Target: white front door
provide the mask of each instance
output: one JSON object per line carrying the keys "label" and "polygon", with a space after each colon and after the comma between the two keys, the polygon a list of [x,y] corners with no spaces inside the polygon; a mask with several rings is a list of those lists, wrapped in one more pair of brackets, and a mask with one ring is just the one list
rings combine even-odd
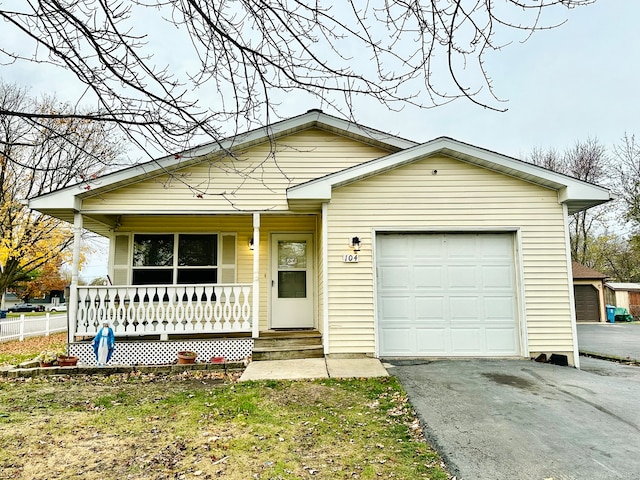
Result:
{"label": "white front door", "polygon": [[313,243],[313,236],[309,234],[273,234],[271,238],[271,328],[314,328],[314,308]]}

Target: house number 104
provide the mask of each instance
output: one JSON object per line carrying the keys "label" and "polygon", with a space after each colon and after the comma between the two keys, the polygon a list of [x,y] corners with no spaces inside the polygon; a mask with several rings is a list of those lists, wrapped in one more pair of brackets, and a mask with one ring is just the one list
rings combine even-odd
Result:
{"label": "house number 104", "polygon": [[358,254],[352,254],[344,254],[343,257],[343,262],[346,263],[358,263]]}

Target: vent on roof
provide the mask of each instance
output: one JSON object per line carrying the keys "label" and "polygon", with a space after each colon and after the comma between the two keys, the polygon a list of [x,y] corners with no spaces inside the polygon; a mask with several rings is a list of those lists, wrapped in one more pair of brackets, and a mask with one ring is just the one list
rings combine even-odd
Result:
{"label": "vent on roof", "polygon": [[323,113],[322,109],[314,108],[309,110],[308,109],[307,113],[311,113],[315,112],[319,113]]}

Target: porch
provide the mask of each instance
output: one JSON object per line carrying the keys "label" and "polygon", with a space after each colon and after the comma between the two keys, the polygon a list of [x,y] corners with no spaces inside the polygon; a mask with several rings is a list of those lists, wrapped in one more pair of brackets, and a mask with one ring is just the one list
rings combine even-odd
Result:
{"label": "porch", "polygon": [[216,357],[229,361],[245,361],[250,357],[256,360],[323,357],[322,335],[316,329],[265,331],[254,332],[254,320],[252,304],[253,293],[251,284],[202,284],[198,285],[137,285],[115,286],[79,286],[76,290],[78,301],[74,316],[69,315],[69,355],[78,356],[81,363],[94,364],[94,356],[91,341],[104,322],[108,322],[116,337],[116,349],[111,363],[117,365],[146,365],[169,364],[175,360],[178,351],[189,350],[197,352],[197,362],[209,362]]}

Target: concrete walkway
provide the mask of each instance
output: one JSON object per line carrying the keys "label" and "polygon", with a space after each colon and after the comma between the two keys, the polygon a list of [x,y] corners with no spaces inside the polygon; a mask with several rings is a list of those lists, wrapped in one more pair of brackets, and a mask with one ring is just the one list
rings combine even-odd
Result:
{"label": "concrete walkway", "polygon": [[388,373],[379,360],[374,358],[345,359],[341,358],[316,358],[311,359],[276,360],[270,361],[257,361],[249,364],[240,378],[240,381],[264,380],[288,380],[330,378],[360,378],[388,376]]}

